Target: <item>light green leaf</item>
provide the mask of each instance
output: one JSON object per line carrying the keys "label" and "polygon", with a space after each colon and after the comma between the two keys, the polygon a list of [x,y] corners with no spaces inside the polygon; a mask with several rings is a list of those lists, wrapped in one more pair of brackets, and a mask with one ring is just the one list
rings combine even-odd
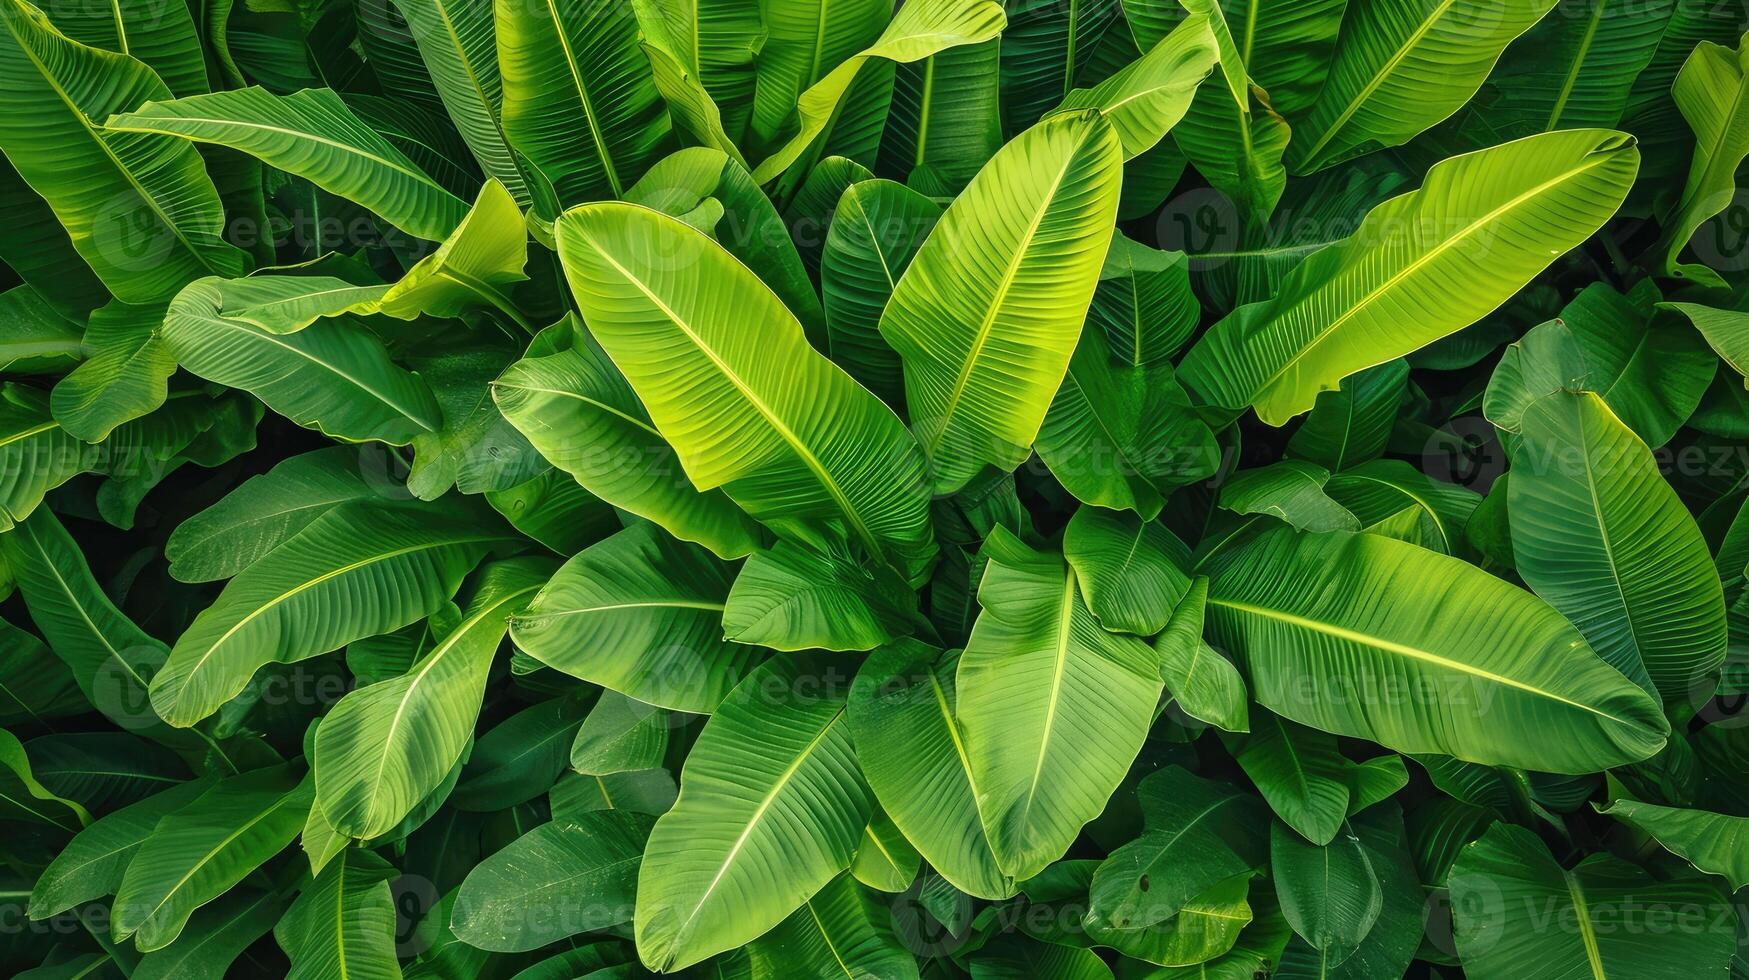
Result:
{"label": "light green leaf", "polygon": [[204,279],[187,286],[171,303],[163,328],[164,340],[183,368],[210,381],[250,391],[277,412],[300,424],[347,441],[379,440],[400,446],[441,426],[441,412],[423,380],[392,362],[382,342],[359,322],[341,319],[317,323],[286,336],[224,315],[225,294],[218,280]]}
{"label": "light green leaf", "polygon": [[271,166],[305,178],[325,190],[362,205],[409,234],[432,241],[442,241],[468,213],[466,202],[450,193],[362,121],[329,89],[309,89],[282,96],[257,87],[164,101],[158,98],[109,117],[104,128],[118,132],[167,134],[191,141],[227,146],[255,157]]}
{"label": "light green leaf", "polygon": [[[1266,424],[1277,425],[1312,407],[1317,392],[1336,388],[1343,377],[1407,354],[1476,321],[1504,301],[1556,258],[1597,230],[1620,205],[1639,163],[1631,136],[1604,130],[1570,130],[1536,136],[1435,164],[1421,188],[1372,208],[1352,237],[1311,254],[1287,276],[1272,299],[1240,307],[1210,330],[1186,355],[1179,378],[1208,403],[1234,413],[1251,404]],[[1465,281],[1465,289],[1454,292],[1442,284]]]}
{"label": "light green leaf", "polygon": [[1269,465],[1236,473],[1221,490],[1221,506],[1238,514],[1265,514],[1278,518],[1302,530],[1311,531],[1359,530],[1361,521],[1327,494],[1325,487],[1330,477],[1329,472],[1314,464],[1296,460],[1283,460]]}
{"label": "light green leaf", "polygon": [[1711,687],[1712,676],[1726,658],[1726,602],[1704,538],[1689,511],[1663,477],[1651,451],[1595,394],[1556,392],[1526,409],[1508,491],[1513,553],[1522,579],[1577,627],[1600,657],[1629,678],[1652,686],[1664,700],[1686,700]]}
{"label": "light green leaf", "polygon": [[845,690],[823,682],[822,672],[843,669],[824,657],[788,657],[772,661],[745,679],[713,715],[690,752],[681,775],[681,798],[653,829],[639,881],[635,925],[639,953],[646,966],[665,971],[683,968],[753,939],[779,923],[850,864],[869,817],[869,802],[844,723]]}
{"label": "light green leaf", "polygon": [[269,663],[292,663],[325,653],[358,639],[399,629],[436,611],[489,549],[510,544],[515,539],[466,505],[410,507],[358,501],[334,508],[234,578],[179,638],[163,668],[151,681],[152,704],[169,723],[185,728],[212,713],[243,689],[257,669]]}
{"label": "light green leaf", "polygon": [[54,654],[68,666],[86,700],[120,726],[131,731],[161,728],[147,695],[147,682],[167,656],[164,644],[144,632],[113,604],[98,584],[74,539],[47,508],[42,508],[0,538],[0,554],[16,579],[32,620]]}
{"label": "light green leaf", "polygon": [[989,563],[978,590],[981,611],[957,670],[958,714],[964,733],[970,767],[980,788],[979,811],[1002,872],[1017,880],[1028,879],[1064,854],[1085,823],[1098,816],[1139,751],[1162,687],[1154,652],[1137,638],[1107,632],[1097,624],[1080,594],[1078,574],[1057,554],[1035,551],[998,526],[983,546]]}
{"label": "light green leaf", "polygon": [[0,370],[10,374],[61,374],[77,365],[86,355],[82,342],[83,330],[81,324],[53,305],[33,285],[17,285],[0,294]]}
{"label": "light green leaf", "polygon": [[1289,149],[1289,163],[1295,173],[1310,173],[1377,149],[1399,145],[1454,113],[1477,92],[1507,45],[1550,11],[1556,0],[1440,0],[1432,5],[1412,0],[1370,0],[1350,7],[1326,81],[1315,104],[1295,124],[1295,138]]}
{"label": "light green leaf", "polygon": [[1749,819],[1701,810],[1662,806],[1623,798],[1597,811],[1616,818],[1651,836],[1672,853],[1687,860],[1703,872],[1724,876],[1734,889],[1741,889],[1749,880]]}
{"label": "light green leaf", "polygon": [[243,570],[332,508],[349,501],[369,499],[376,491],[367,478],[359,450],[335,446],[283,459],[268,472],[250,478],[213,505],[183,521],[171,533],[164,549],[172,577],[184,582],[204,582],[228,578]]}
{"label": "light green leaf", "polygon": [[1243,680],[1230,662],[1202,639],[1208,588],[1207,577],[1199,575],[1191,581],[1164,629],[1153,642],[1166,688],[1181,710],[1192,717],[1231,732],[1248,732],[1247,707],[1248,697]]}
{"label": "light green leaf", "polygon": [[929,522],[923,456],[895,415],[841,370],[808,347],[799,322],[758,279],[702,233],[656,211],[630,205],[600,203],[572,210],[558,224],[559,253],[589,329],[638,393],[658,429],[673,443],[688,477],[703,491],[721,487],[741,508],[787,535],[812,536],[808,522],[843,521],[851,538],[915,583],[936,552]]}
{"label": "light green leaf", "polygon": [[1749,76],[1744,71],[1743,58],[1749,47],[1740,46],[1735,51],[1710,41],[1701,41],[1692,51],[1675,80],[1672,92],[1675,104],[1694,134],[1695,144],[1683,193],[1671,213],[1663,215],[1664,235],[1657,247],[1664,274],[1687,278],[1707,286],[1724,287],[1724,280],[1705,264],[1679,264],[1678,257],[1700,227],[1729,206],[1736,189],[1735,173],[1749,151]]}
{"label": "light green leaf", "polygon": [[1066,372],[1110,242],[1121,176],[1121,146],[1112,128],[1090,111],[1057,116],[1017,137],[996,154],[947,211],[900,278],[880,322],[880,334],[902,358],[910,420],[929,458],[936,492],[958,491],[987,464],[1008,472],[1023,462]]}
{"label": "light green leaf", "polygon": [[7,381],[0,389],[0,531],[9,530],[29,517],[40,506],[46,493],[97,464],[97,453],[83,444],[51,414],[52,399],[35,389]]}
{"label": "light green leaf", "polygon": [[650,704],[683,711],[710,713],[763,658],[757,649],[723,639],[722,618],[731,583],[729,570],[703,549],[668,538],[650,524],[638,524],[588,548],[567,562],[511,624],[511,637],[520,650],[544,664]]}
{"label": "light green leaf", "polygon": [[162,817],[181,809],[212,786],[211,781],[195,781],[178,784],[105,816],[83,830],[43,870],[30,892],[30,919],[45,919],[107,894],[114,894],[128,865]]}
{"label": "light green leaf", "polygon": [[357,689],[343,697],[323,718],[316,736],[313,759],[317,801],[333,828],[345,836],[369,840],[391,831],[419,802],[438,788],[464,754],[472,735],[491,662],[513,615],[521,610],[554,571],[556,564],[540,557],[497,562],[482,569],[473,596],[463,609],[461,621],[402,675]]}
{"label": "light green leaf", "polygon": [[[763,185],[786,171],[838,117],[842,103],[866,61],[877,58],[899,63],[915,62],[956,46],[981,43],[995,38],[1007,22],[1000,5],[990,0],[919,0],[901,6],[873,44],[844,60],[798,95],[796,109],[800,119],[800,129],[753,170],[754,180]],[[822,3],[821,19],[827,17]]]}
{"label": "light green leaf", "polygon": [[519,204],[525,204],[532,198],[506,139],[501,118],[502,88],[492,6],[485,3],[462,3],[451,0],[402,0],[393,7],[405,18],[410,35],[455,128],[485,173],[508,189]]}
{"label": "light green leaf", "polygon": [[1266,813],[1255,796],[1230,785],[1200,778],[1177,766],[1169,766],[1144,778],[1138,788],[1145,826],[1138,838],[1114,850],[1098,867],[1089,890],[1088,922],[1097,928],[1132,931],[1146,929],[1172,920],[1209,888],[1263,865],[1267,856]]}
{"label": "light green leaf", "polygon": [[[1280,715],[1334,733],[1371,739],[1400,752],[1445,754],[1476,762],[1556,772],[1589,772],[1646,758],[1662,747],[1669,731],[1655,701],[1595,655],[1575,629],[1542,601],[1461,561],[1372,534],[1306,534],[1278,527],[1234,549],[1210,572],[1209,633],[1212,643],[1235,651],[1248,668],[1256,701]],[[1411,697],[1387,697],[1386,682],[1421,693]],[[1461,714],[1449,709],[1460,702],[1474,707]],[[1481,607],[1490,611],[1483,619],[1470,614]]]}
{"label": "light green leaf", "polygon": [[829,356],[862,384],[895,409],[904,405],[902,366],[898,355],[879,334],[879,320],[900,278],[942,214],[941,208],[924,195],[892,181],[874,180],[851,184],[839,199],[823,246],[820,267]]}
{"label": "light green leaf", "polygon": [[1126,162],[1155,146],[1184,115],[1197,88],[1219,61],[1215,41],[1206,18],[1192,16],[1156,43],[1140,58],[1092,88],[1077,89],[1069,94],[1058,107],[1059,112],[1085,108],[1097,109],[1119,134]]}
{"label": "light green leaf", "polygon": [[665,440],[622,375],[604,355],[582,345],[545,356],[530,356],[511,365],[492,385],[493,398],[502,413],[546,459],[606,502],[657,523],[676,537],[702,544],[722,558],[737,558],[754,551],[762,532],[719,488],[701,492],[688,481],[673,447]]}
{"label": "light green leaf", "polygon": [[164,948],[178,937],[194,910],[217,898],[289,844],[302,827],[311,799],[311,785],[288,766],[276,766],[229,778],[208,789],[192,802],[161,818],[129,862],[117,892],[112,913],[112,932],[118,940],[133,937],[142,953]]}
{"label": "light green leaf", "polygon": [[662,764],[669,744],[670,730],[678,724],[678,716],[610,690],[602,692],[579,729],[570,751],[570,767],[582,775],[597,776],[657,768]]}
{"label": "light green leaf", "polygon": [[176,360],[163,341],[160,330],[165,311],[163,306],[131,306],[115,302],[93,312],[83,340],[87,359],[60,381],[51,392],[51,411],[66,431],[87,442],[99,443],[118,426],[150,413],[163,404],[168,394],[167,381],[176,369]]}
{"label": "light green leaf", "polygon": [[171,92],[151,67],[126,55],[84,46],[59,32],[38,9],[21,0],[8,0],[0,9],[0,81],[15,98],[17,110],[0,119],[0,147],[21,176],[46,201],[79,254],[117,298],[137,305],[164,301],[187,281],[206,274],[234,276],[245,272],[245,254],[220,238],[224,215],[218,195],[195,150],[177,140],[133,137],[112,131],[105,123],[112,113],[132,111],[144,101],[170,98]]}
{"label": "light green leaf", "polygon": [[884,812],[938,873],[962,891],[981,898],[1003,899],[1015,894],[1014,880],[999,869],[977,809],[980,789],[972,771],[956,709],[954,680],[959,658],[908,638],[873,652],[858,672],[849,697],[848,722],[860,751],[859,764]]}

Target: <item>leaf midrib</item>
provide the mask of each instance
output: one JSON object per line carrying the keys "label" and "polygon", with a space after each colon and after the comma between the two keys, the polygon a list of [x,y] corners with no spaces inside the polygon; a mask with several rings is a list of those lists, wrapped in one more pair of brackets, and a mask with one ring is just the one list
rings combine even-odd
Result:
{"label": "leaf midrib", "polygon": [[1389,653],[1394,653],[1419,662],[1469,675],[1575,708],[1631,728],[1640,727],[1628,720],[1536,686],[1445,657],[1438,654],[1360,631],[1270,608],[1228,599],[1219,599],[1211,596],[1207,603],[1272,620]]}
{"label": "leaf midrib", "polygon": [[1613,159],[1613,153],[1592,151],[1586,155],[1595,159],[1569,169],[1517,195],[1471,222],[1392,274],[1382,283],[1363,295],[1303,345],[1297,354],[1290,358],[1257,387],[1260,397],[1290,370],[1317,348],[1333,333],[1383,295],[1462,242],[1488,223],[1541,194]]}

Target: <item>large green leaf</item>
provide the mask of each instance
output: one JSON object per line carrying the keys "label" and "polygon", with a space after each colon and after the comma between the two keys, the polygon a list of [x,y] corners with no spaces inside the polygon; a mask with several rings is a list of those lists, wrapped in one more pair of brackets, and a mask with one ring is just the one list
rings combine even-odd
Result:
{"label": "large green leaf", "polygon": [[453,911],[452,928],[465,942],[483,949],[520,953],[581,933],[601,931],[631,920],[641,855],[653,821],[648,816],[616,810],[577,814],[536,827],[473,868],[462,886]]}
{"label": "large green leaf", "polygon": [[1007,472],[1023,462],[1066,372],[1110,242],[1121,174],[1121,145],[1115,131],[1093,111],[1054,116],[1006,145],[979,173],[941,219],[900,278],[880,322],[880,334],[902,358],[910,421],[928,456],[937,492],[958,491],[987,464]]}
{"label": "large green leaf", "polygon": [[[820,0],[792,0],[788,2],[761,1],[756,4],[765,35],[754,60],[757,77],[748,123],[748,139],[755,144],[773,144],[784,135],[783,130],[792,122],[800,94],[828,74],[835,66],[874,42],[893,15],[892,5],[880,0],[857,0],[836,4]],[[703,54],[701,49],[696,68],[702,72]]]}
{"label": "large green leaf", "polygon": [[1623,798],[1598,811],[1616,818],[1650,835],[1671,852],[1687,860],[1700,870],[1725,877],[1733,889],[1739,889],[1749,882],[1749,824],[1749,818],[1698,810],[1663,806]]}
{"label": "large green leaf", "polygon": [[239,150],[370,209],[407,234],[434,241],[443,240],[467,214],[467,203],[450,193],[362,121],[329,89],[309,89],[280,97],[257,87],[164,101],[160,97],[110,116],[104,127],[115,132],[165,134]]}
{"label": "large green leaf", "polygon": [[891,181],[877,180],[851,184],[839,199],[823,246],[820,267],[829,356],[862,384],[896,409],[905,404],[901,360],[879,333],[879,320],[900,278],[942,213],[940,207],[922,194]]}
{"label": "large green leaf", "polygon": [[751,553],[760,537],[759,527],[718,489],[700,492],[687,480],[675,451],[656,429],[625,379],[605,356],[583,345],[572,349],[518,360],[492,384],[493,399],[503,413],[549,462],[575,477],[578,483],[607,502],[655,522],[675,536],[702,544],[726,559]]}
{"label": "large green leaf", "polygon": [[54,305],[32,285],[23,284],[0,293],[0,369],[9,374],[59,374],[76,366],[85,355],[82,346],[83,329],[81,324]]}
{"label": "large green leaf", "polygon": [[1253,710],[1248,736],[1227,740],[1230,752],[1283,823],[1315,845],[1327,845],[1337,836],[1350,809],[1351,794],[1347,760],[1338,751],[1336,739],[1327,733],[1306,728],[1267,711]]}
{"label": "large green leaf", "polygon": [[1349,957],[1379,920],[1383,905],[1383,890],[1366,849],[1351,830],[1322,845],[1311,845],[1279,822],[1272,827],[1270,865],[1283,912],[1294,932],[1335,963]]}
{"label": "large green leaf", "polygon": [[911,950],[894,935],[891,912],[882,905],[882,896],[870,892],[847,873],[835,878],[775,928],[752,942],[748,947],[754,977],[820,976],[879,977],[888,980],[909,980],[918,976],[917,961]]}
{"label": "large green leaf", "polygon": [[356,848],[342,851],[301,894],[274,929],[275,939],[292,962],[287,980],[316,980],[341,976],[350,980],[398,980],[402,975],[395,952],[397,914],[389,882],[398,875],[395,869],[374,853]]}
{"label": "large green leaf", "polygon": [[511,635],[518,648],[544,664],[648,703],[683,711],[710,713],[762,659],[758,649],[723,639],[722,617],[731,585],[729,570],[702,548],[674,540],[648,524],[638,524],[588,548],[570,559],[511,623]]}
{"label": "large green leaf", "polygon": [[1513,552],[1522,579],[1577,627],[1600,657],[1630,678],[1649,683],[1668,702],[1710,694],[1714,674],[1726,656],[1726,605],[1707,545],[1688,510],[1662,476],[1651,450],[1593,393],[1556,392],[1534,403],[1524,414],[1508,492]]}
{"label": "large green leaf", "polygon": [[1295,173],[1309,173],[1377,149],[1401,144],[1455,112],[1476,93],[1506,46],[1550,11],[1556,0],[1439,0],[1433,4],[1411,0],[1356,0],[1347,11],[1333,64],[1316,102],[1295,124],[1295,136],[1287,155]]}
{"label": "large green leaf", "polygon": [[206,65],[197,30],[189,9],[163,0],[119,0],[111,5],[52,5],[47,11],[54,26],[72,40],[93,47],[129,55],[151,67],[177,97],[210,91]]}
{"label": "large green leaf", "polygon": [[1160,141],[1189,108],[1196,89],[1214,67],[1218,59],[1215,41],[1206,18],[1192,17],[1157,42],[1143,56],[1094,87],[1071,91],[1056,111],[1096,108],[1119,134],[1126,162],[1145,152]]}
{"label": "large green leaf", "polygon": [[163,404],[167,396],[167,381],[176,368],[175,358],[164,343],[160,329],[165,312],[162,306],[134,306],[114,302],[93,313],[83,340],[88,358],[58,383],[51,394],[51,410],[66,431],[88,442],[100,442],[120,425],[149,414]]}
{"label": "large green leaf", "polygon": [[1049,0],[1010,0],[1004,5],[1009,19],[1000,44],[1000,106],[1005,129],[1012,134],[1027,129],[1075,88],[1082,78],[1093,71],[1095,58],[1105,38],[1113,34],[1122,12],[1118,0],[1070,0],[1066,3]]}
{"label": "large green leaf", "polygon": [[27,519],[41,504],[47,492],[94,466],[98,455],[86,447],[51,414],[52,400],[37,389],[9,382],[0,387],[0,531],[8,530]]}
{"label": "large green leaf", "polygon": [[897,66],[881,153],[883,161],[892,161],[906,176],[907,184],[934,194],[957,194],[1002,145],[999,93],[999,67],[1002,38],[992,41],[949,49],[918,62]]}
{"label": "large green leaf", "polygon": [[183,807],[161,818],[129,862],[116,895],[111,928],[117,939],[132,937],[144,953],[165,947],[178,937],[194,910],[220,896],[286,846],[301,829],[311,801],[311,784],[286,765],[247,773],[220,782]]}
{"label": "large green leaf", "polygon": [[[1228,552],[1211,575],[1208,615],[1211,642],[1236,651],[1248,670],[1258,702],[1288,718],[1331,732],[1367,738],[1399,751],[1439,753],[1477,762],[1556,772],[1589,772],[1646,758],[1663,746],[1669,730],[1654,700],[1591,652],[1579,632],[1542,601],[1459,560],[1374,534],[1311,534],[1280,527]],[[1490,611],[1485,618],[1470,615],[1480,607]],[[1461,713],[1449,707],[1459,703],[1472,706]]]}
{"label": "large green leaf", "polygon": [[259,939],[272,930],[291,904],[290,897],[276,891],[246,890],[238,893],[233,901],[207,906],[192,916],[179,941],[161,950],[142,956],[132,975],[132,980],[175,980],[180,977],[222,975]]}
{"label": "large green leaf", "polygon": [[1290,273],[1272,299],[1240,307],[1205,334],[1184,359],[1180,376],[1187,387],[1212,405],[1233,413],[1253,405],[1262,421],[1275,426],[1312,407],[1317,392],[1335,388],[1344,376],[1407,354],[1465,326],[1491,311],[1561,254],[1595,232],[1622,201],[1639,163],[1631,136],[1603,130],[1571,130],[1532,137],[1444,161],[1433,168],[1421,188],[1374,207],[1352,237],[1312,254]]}
{"label": "large green leaf", "polygon": [[502,86],[492,6],[485,3],[469,3],[452,0],[399,0],[394,7],[406,20],[409,32],[456,130],[486,174],[502,183],[521,204],[531,197],[505,136],[501,115]]}
{"label": "large green leaf", "polygon": [[331,826],[345,836],[368,839],[387,833],[443,782],[468,747],[493,657],[508,628],[509,617],[520,611],[553,572],[556,564],[540,557],[494,563],[481,570],[474,594],[463,609],[462,620],[402,675],[355,690],[341,699],[323,719],[316,736],[313,759],[317,801]]}
{"label": "large green leaf", "polygon": [[434,612],[489,549],[510,544],[515,539],[469,506],[413,507],[360,501],[333,508],[238,575],[183,633],[151,684],[152,704],[170,724],[186,727],[205,717],[243,690],[257,669],[269,663],[291,663],[328,652],[355,640],[401,628]]}
{"label": "large green leaf", "polygon": [[170,98],[171,92],[151,67],[129,56],[83,45],[58,32],[41,11],[22,0],[8,0],[0,10],[0,82],[15,96],[18,110],[0,119],[0,148],[28,185],[46,200],[77,251],[118,298],[133,303],[163,301],[185,282],[205,274],[240,275],[245,267],[245,254],[220,238],[224,217],[218,194],[194,150],[180,141],[114,132],[104,124],[114,113],[131,111],[148,101]]}
{"label": "large green leaf", "polygon": [[1228,659],[1208,645],[1203,636],[1208,588],[1207,578],[1199,575],[1192,580],[1162,632],[1155,639],[1153,644],[1160,661],[1162,677],[1166,688],[1179,708],[1187,715],[1231,732],[1246,732],[1249,727],[1246,708],[1248,697],[1243,679]]}
{"label": "large green leaf", "polygon": [[1636,77],[1653,58],[1674,5],[1673,0],[1655,0],[1635,9],[1633,16],[1622,16],[1625,8],[1608,0],[1560,0],[1547,16],[1507,48],[1483,90],[1495,90],[1481,118],[1490,132],[1506,139],[1569,127],[1617,127],[1628,104],[1632,87],[1622,85],[1622,79]]}
{"label": "large green leaf", "polygon": [[503,0],[494,4],[496,38],[503,93],[502,124],[506,140],[550,186],[558,207],[594,200],[620,197],[658,157],[669,141],[670,119],[638,43],[638,23],[624,5],[610,0],[519,2]]}
{"label": "large green leaf", "polygon": [[1160,925],[1179,915],[1188,904],[1213,885],[1248,873],[1267,859],[1267,814],[1256,798],[1229,784],[1200,778],[1175,765],[1145,777],[1137,789],[1145,825],[1137,838],[1112,852],[1097,868],[1088,891],[1088,919],[1105,928],[1136,930]]}
{"label": "large green leaf", "polygon": [[1149,637],[1161,632],[1191,584],[1182,567],[1189,563],[1189,550],[1162,523],[1142,520],[1132,514],[1085,505],[1078,509],[1064,530],[1063,553],[1076,575],[1092,614],[1106,629]]}
{"label": "large green leaf", "polygon": [[[1219,70],[1201,85],[1184,119],[1173,133],[1177,146],[1212,186],[1239,206],[1240,213],[1253,224],[1269,218],[1283,192],[1286,176],[1281,157],[1290,137],[1288,125],[1252,86],[1244,55],[1255,33],[1255,16],[1260,12],[1258,3],[1248,4],[1237,36],[1222,7],[1212,0],[1185,0],[1184,6],[1196,18],[1206,19],[1218,51]],[[1156,36],[1160,28],[1156,16],[1135,19],[1138,40]],[[1164,7],[1158,0],[1134,6]]]}
{"label": "large green leaf", "polygon": [[1331,474],[1314,464],[1296,460],[1283,460],[1269,465],[1237,473],[1221,488],[1220,505],[1238,514],[1267,514],[1302,530],[1319,531],[1359,530],[1361,526],[1359,519],[1325,492]]}
{"label": "large green leaf", "polygon": [[639,953],[646,966],[663,971],[680,969],[751,940],[776,925],[850,864],[869,817],[869,801],[844,722],[845,698],[841,665],[824,656],[776,659],[747,677],[717,710],[695,744],[682,771],[680,799],[652,830],[639,880],[635,924]]}
{"label": "large green leaf", "polygon": [[764,285],[711,239],[674,218],[634,205],[602,204],[573,209],[557,223],[560,255],[589,329],[637,392],[659,431],[674,445],[687,476],[702,490],[720,488],[747,512],[785,534],[818,535],[818,521],[842,523],[850,538],[915,582],[936,554],[928,519],[923,455],[895,415],[839,368],[807,346],[800,323]]}
{"label": "large green leaf", "polygon": [[167,649],[119,610],[100,587],[73,538],[49,510],[44,507],[0,538],[0,555],[15,576],[32,620],[54,654],[68,665],[85,699],[116,723],[134,732],[160,726],[147,696],[148,680],[164,661]]}
{"label": "large green leaf", "polygon": [[17,829],[21,826],[37,825],[48,830],[53,838],[65,839],[66,834],[75,834],[91,823],[90,813],[77,802],[59,796],[38,780],[33,772],[32,761],[18,738],[9,731],[0,728],[0,818]]}
{"label": "large green leaf", "polygon": [[723,610],[722,627],[726,639],[786,651],[813,649],[840,650],[869,650],[910,632],[921,622],[915,593],[887,567],[863,565],[841,545],[820,550],[796,542],[780,541],[772,548],[750,556],[735,579]]}
{"label": "large green leaf", "polygon": [[29,911],[32,918],[45,919],[90,900],[114,893],[122,883],[124,872],[143,843],[163,817],[184,807],[212,787],[209,781],[190,781],[170,788],[102,817],[77,834],[38,877],[30,894]]}
{"label": "large green leaf", "polygon": [[1063,855],[1085,823],[1098,816],[1140,749],[1163,685],[1154,652],[1137,638],[1108,632],[1097,623],[1082,597],[1078,574],[1057,554],[1034,551],[999,526],[983,547],[989,563],[978,589],[980,613],[957,669],[957,716],[963,728],[969,765],[980,789],[979,810],[999,867],[1014,880],[1026,880]]}
{"label": "large green leaf", "polygon": [[1706,221],[1728,208],[1736,188],[1735,174],[1749,150],[1749,78],[1742,61],[1749,48],[1741,45],[1736,51],[1704,40],[1694,48],[1676,78],[1673,90],[1674,101],[1694,133],[1695,145],[1684,190],[1673,211],[1663,219],[1667,227],[1657,249],[1665,274],[1690,278],[1704,285],[1724,287],[1724,280],[1705,264],[1680,264],[1677,258],[1696,232]]}
{"label": "large green leaf", "polygon": [[1100,507],[1131,510],[1150,520],[1158,515],[1171,490],[1211,477],[1221,457],[1213,432],[1196,413],[1168,363],[1162,361],[1141,367],[1115,361],[1103,330],[1094,326],[1083,330],[1068,369],[1037,434],[1036,451],[1054,475],[1079,501]]}
{"label": "large green leaf", "polygon": [[972,771],[956,709],[954,679],[959,659],[914,640],[901,640],[872,654],[858,672],[849,697],[848,722],[860,750],[859,764],[883,810],[938,873],[962,891],[981,898],[1004,899],[1015,893],[1014,881],[999,869],[978,811],[980,790]]}
{"label": "large green leaf", "polygon": [[[811,232],[798,226],[793,235],[771,199],[760,189],[743,163],[729,154],[706,147],[691,147],[662,158],[624,196],[628,202],[645,205],[698,225],[770,287],[802,323],[811,345],[822,346],[825,334],[820,299],[797,247]],[[702,216],[720,204],[721,212],[713,227]]]}
{"label": "large green leaf", "polygon": [[[1540,980],[1573,977],[1673,980],[1700,975],[1725,975],[1734,947],[1734,929],[1710,925],[1731,918],[1718,891],[1702,880],[1659,881],[1608,853],[1593,854],[1568,871],[1561,866],[1532,831],[1505,823],[1496,823],[1455,861],[1450,877],[1455,943],[1467,975],[1487,980]],[[1679,929],[1654,926],[1659,919],[1667,922],[1675,909],[1703,927]],[[1547,922],[1570,923],[1562,928],[1549,929]]]}
{"label": "large green leaf", "polygon": [[164,546],[171,576],[183,582],[202,582],[228,578],[243,570],[326,512],[345,502],[369,499],[390,486],[373,487],[361,463],[360,451],[347,447],[332,447],[286,458],[266,473],[250,478],[213,505],[178,524]]}
{"label": "large green leaf", "polygon": [[[992,0],[918,0],[901,6],[873,44],[846,59],[798,94],[796,109],[800,119],[799,129],[786,142],[761,161],[753,172],[754,179],[763,185],[783,173],[840,118],[843,103],[867,61],[877,58],[895,62],[913,62],[957,46],[993,40],[1006,23],[1001,6]],[[825,19],[828,6],[822,3],[820,16]]]}
{"label": "large green leaf", "polygon": [[382,342],[356,319],[325,320],[286,335],[225,315],[225,292],[219,279],[203,279],[188,286],[172,301],[162,329],[165,342],[183,368],[210,381],[250,391],[278,413],[334,437],[350,441],[377,440],[399,445],[442,427],[441,410],[422,379],[392,362]]}

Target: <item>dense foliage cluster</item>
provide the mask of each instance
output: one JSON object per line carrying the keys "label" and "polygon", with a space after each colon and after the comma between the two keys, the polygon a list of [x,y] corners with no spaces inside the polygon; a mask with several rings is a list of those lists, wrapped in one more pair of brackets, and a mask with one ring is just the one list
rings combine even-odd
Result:
{"label": "dense foliage cluster", "polygon": [[1709,980],[1749,975],[1736,892],[1749,878],[1749,656],[1749,206],[1735,183],[1749,149],[1749,10],[1705,0],[59,0],[0,0],[0,930],[0,973],[21,977],[618,980],[660,973],[779,980],[1247,980],[1254,977]]}

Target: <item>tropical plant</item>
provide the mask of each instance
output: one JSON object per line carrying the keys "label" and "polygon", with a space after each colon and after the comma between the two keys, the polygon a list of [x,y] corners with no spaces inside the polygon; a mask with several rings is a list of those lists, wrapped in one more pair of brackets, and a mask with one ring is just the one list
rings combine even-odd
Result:
{"label": "tropical plant", "polygon": [[1749,253],[1736,182],[1749,152],[1746,12],[1695,0],[290,0],[0,4],[0,783],[0,973],[26,978],[618,980],[661,973],[766,980],[1288,980],[1749,978],[1738,900],[1749,872]]}

